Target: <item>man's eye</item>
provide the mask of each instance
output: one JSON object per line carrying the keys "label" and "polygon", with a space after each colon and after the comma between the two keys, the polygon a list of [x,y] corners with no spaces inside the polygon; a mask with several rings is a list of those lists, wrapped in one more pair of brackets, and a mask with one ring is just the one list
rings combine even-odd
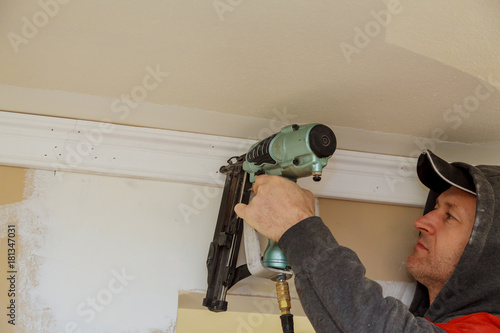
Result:
{"label": "man's eye", "polygon": [[450,213],[446,213],[447,217],[447,219],[454,219],[454,218]]}

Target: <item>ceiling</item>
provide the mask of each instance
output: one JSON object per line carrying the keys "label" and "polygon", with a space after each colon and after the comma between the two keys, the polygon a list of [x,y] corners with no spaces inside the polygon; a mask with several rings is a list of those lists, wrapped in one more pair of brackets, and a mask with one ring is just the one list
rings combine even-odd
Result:
{"label": "ceiling", "polygon": [[270,1],[218,0],[212,1],[120,0],[80,1],[59,0],[31,1],[4,0],[0,4],[0,109],[4,110],[171,129],[237,136],[245,135],[255,119],[270,121],[279,117],[298,123],[321,122],[343,130],[348,129],[413,137],[432,137],[437,140],[473,144],[500,143],[500,3],[496,0],[475,1],[457,0],[421,0],[352,1],[348,0]]}

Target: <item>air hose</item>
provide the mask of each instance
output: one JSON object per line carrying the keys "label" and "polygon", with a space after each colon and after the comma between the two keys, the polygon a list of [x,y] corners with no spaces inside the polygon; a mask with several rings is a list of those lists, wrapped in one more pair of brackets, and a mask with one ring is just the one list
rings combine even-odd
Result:
{"label": "air hose", "polygon": [[276,288],[277,292],[277,296],[279,308],[281,312],[281,316],[280,316],[282,327],[283,333],[294,333],[293,315],[290,312],[291,304],[291,300],[290,296],[288,282],[287,284],[285,275],[280,275],[277,279]]}

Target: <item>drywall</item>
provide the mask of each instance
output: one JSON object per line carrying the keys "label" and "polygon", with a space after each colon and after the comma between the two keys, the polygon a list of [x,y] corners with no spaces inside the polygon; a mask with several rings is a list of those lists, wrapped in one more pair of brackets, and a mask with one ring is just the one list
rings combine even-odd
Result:
{"label": "drywall", "polygon": [[[218,188],[206,188],[189,185],[67,173],[60,176],[48,171],[29,171],[27,188],[32,188],[30,197],[11,209],[2,209],[2,218],[14,213],[17,217],[18,243],[24,246],[23,256],[19,259],[18,278],[19,294],[17,299],[20,309],[16,321],[16,332],[80,332],[125,332],[148,332],[153,329],[170,332],[174,329],[177,310],[177,294],[180,289],[204,289],[206,276],[205,261],[207,248],[212,236],[220,193]],[[189,208],[193,215],[182,214],[182,208]],[[3,315],[0,325],[6,325]]]}

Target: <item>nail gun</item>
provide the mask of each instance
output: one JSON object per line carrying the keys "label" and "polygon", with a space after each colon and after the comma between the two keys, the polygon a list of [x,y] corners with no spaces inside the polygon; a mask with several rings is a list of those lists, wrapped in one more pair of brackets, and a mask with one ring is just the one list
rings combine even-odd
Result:
{"label": "nail gun", "polygon": [[[239,203],[247,204],[251,198],[251,187],[257,176],[261,174],[279,175],[295,181],[302,177],[312,176],[314,181],[319,181],[323,170],[336,148],[336,137],[329,127],[319,124],[298,125],[294,124],[283,128],[277,133],[252,145],[246,154],[230,158],[226,165],[222,166],[219,171],[226,176],[223,193],[213,240],[210,245],[206,263],[208,271],[208,288],[203,303],[210,311],[219,312],[227,310],[226,294],[231,287],[239,281],[251,275],[269,279],[277,282],[278,303],[281,311],[281,319],[284,332],[293,332],[293,321],[290,312],[290,297],[286,280],[292,277],[293,273],[284,254],[276,242],[269,240],[268,245],[262,256],[259,237],[256,231],[247,224],[234,213],[234,206]],[[243,238],[247,264],[237,266],[238,252]]]}

